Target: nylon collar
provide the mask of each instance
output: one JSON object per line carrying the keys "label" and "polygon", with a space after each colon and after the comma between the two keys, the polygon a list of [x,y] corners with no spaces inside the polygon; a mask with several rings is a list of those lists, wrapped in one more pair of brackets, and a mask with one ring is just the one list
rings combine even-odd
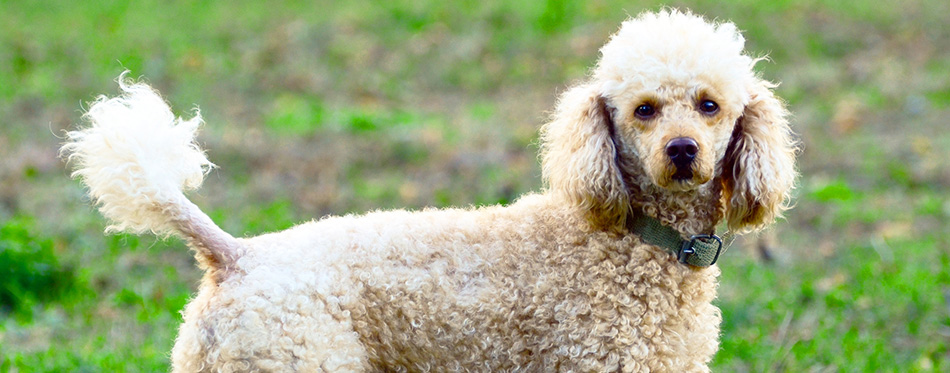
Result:
{"label": "nylon collar", "polygon": [[640,236],[641,240],[648,244],[658,247],[675,256],[679,262],[698,267],[707,267],[716,263],[721,252],[723,244],[722,239],[714,234],[707,234],[693,235],[687,240],[683,239],[678,231],[668,226],[664,225],[657,219],[641,214],[633,213],[628,218],[628,230]]}

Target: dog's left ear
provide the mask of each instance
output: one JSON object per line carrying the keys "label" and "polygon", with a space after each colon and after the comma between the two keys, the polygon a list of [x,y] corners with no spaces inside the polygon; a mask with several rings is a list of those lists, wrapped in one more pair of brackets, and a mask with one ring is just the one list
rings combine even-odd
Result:
{"label": "dog's left ear", "polygon": [[734,129],[723,163],[722,175],[726,220],[730,230],[741,233],[760,229],[771,223],[787,209],[797,172],[794,163],[798,147],[788,123],[788,113],[783,104],[772,92],[774,84],[757,79],[749,88],[750,100]]}

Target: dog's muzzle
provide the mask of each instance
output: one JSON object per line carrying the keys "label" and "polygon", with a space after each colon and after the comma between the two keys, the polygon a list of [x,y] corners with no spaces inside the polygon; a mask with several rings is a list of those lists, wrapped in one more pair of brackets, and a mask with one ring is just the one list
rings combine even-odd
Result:
{"label": "dog's muzzle", "polygon": [[672,163],[676,167],[676,171],[673,175],[673,180],[687,180],[692,179],[693,175],[692,169],[692,165],[699,151],[698,143],[691,138],[685,137],[679,137],[670,141],[666,146],[666,153]]}

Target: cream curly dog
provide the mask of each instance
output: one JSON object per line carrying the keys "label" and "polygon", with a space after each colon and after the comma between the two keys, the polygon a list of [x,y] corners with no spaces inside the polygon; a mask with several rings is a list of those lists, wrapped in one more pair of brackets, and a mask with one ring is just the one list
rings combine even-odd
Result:
{"label": "cream curly dog", "polygon": [[324,218],[282,232],[237,239],[220,229],[182,193],[197,188],[212,165],[193,141],[201,116],[186,120],[175,118],[162,98],[148,86],[119,79],[123,94],[113,98],[101,97],[87,112],[88,127],[70,133],[63,149],[105,216],[114,221],[109,230],[176,235],[186,239],[206,273],[195,298],[187,305],[172,356],[175,371],[589,371],[705,371],[718,346],[720,311],[710,303],[716,297],[718,238],[713,236],[717,223],[724,220],[730,232],[747,232],[765,227],[785,210],[796,175],[794,164],[796,148],[783,105],[752,69],[757,60],[742,53],[744,40],[732,23],[711,24],[696,16],[669,9],[628,20],[600,51],[602,56],[588,79],[562,94],[552,119],[541,129],[544,192],[523,196],[513,205],[441,210],[372,212],[367,215]]}

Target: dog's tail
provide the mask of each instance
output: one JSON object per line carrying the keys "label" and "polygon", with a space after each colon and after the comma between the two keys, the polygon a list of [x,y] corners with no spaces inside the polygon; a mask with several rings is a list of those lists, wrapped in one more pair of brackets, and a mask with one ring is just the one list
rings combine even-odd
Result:
{"label": "dog's tail", "polygon": [[100,96],[83,116],[89,124],[81,129],[67,133],[67,141],[60,150],[69,162],[74,162],[76,169],[71,176],[82,179],[103,215],[113,222],[105,231],[140,233],[150,231],[161,236],[176,235],[184,238],[197,253],[199,261],[213,268],[224,269],[233,265],[242,248],[237,240],[214,224],[209,217],[183,195],[183,191],[197,189],[213,165],[195,142],[196,129],[203,123],[199,113],[187,120],[175,117],[162,97],[148,85],[125,80],[127,71],[117,79],[122,93],[115,97]]}

